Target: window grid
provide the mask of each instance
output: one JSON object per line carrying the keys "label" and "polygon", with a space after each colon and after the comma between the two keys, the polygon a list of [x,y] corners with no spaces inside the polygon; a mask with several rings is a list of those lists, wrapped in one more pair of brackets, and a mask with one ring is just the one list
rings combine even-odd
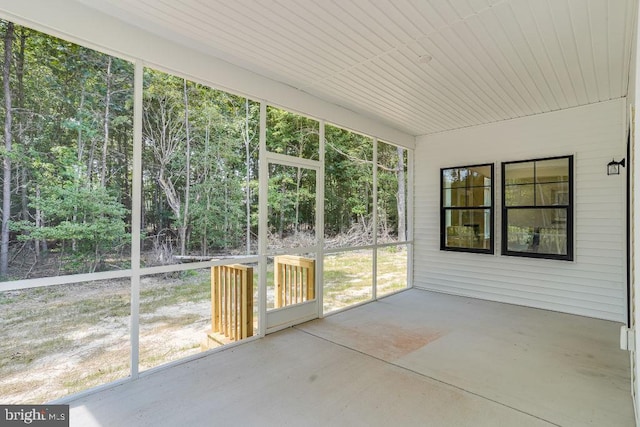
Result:
{"label": "window grid", "polygon": [[[554,157],[508,162],[502,162],[502,251],[502,255],[573,261],[573,156]],[[510,226],[510,213],[523,212],[528,211],[539,211],[543,217],[552,215],[553,211],[564,212],[551,222],[560,224],[564,223],[564,230],[558,227],[555,236],[546,236],[540,232],[541,227],[530,227],[533,231],[529,237],[528,248],[522,248],[522,250],[510,249],[509,245],[510,239],[515,233]],[[554,160],[567,160],[567,181],[557,180],[538,182],[538,164]],[[549,184],[567,184],[567,194],[562,203],[551,203],[539,204],[538,195],[538,186]],[[533,181],[529,183],[517,183],[507,184],[507,166],[521,163],[533,163]],[[519,186],[533,186],[533,204],[507,205],[506,188]],[[544,238],[552,241],[551,248],[556,248],[558,253],[554,253],[547,251],[540,252],[539,243]]]}
{"label": "window grid", "polygon": [[[494,193],[493,189],[494,177],[494,164],[476,164],[478,165],[460,166],[440,169],[441,221],[440,246],[441,250],[464,252],[494,254],[494,231],[493,227],[494,219]],[[447,224],[448,214],[455,212],[460,212],[467,211],[470,213],[479,213],[483,218],[482,224],[465,224],[457,227],[468,228],[472,225],[474,231],[472,236],[467,236],[467,239],[477,242],[480,238],[477,229],[484,227],[485,231],[481,234],[489,236],[487,247],[472,247],[473,243],[466,246],[461,245],[457,246],[450,244],[449,228],[454,228]],[[458,187],[445,186],[445,172],[455,170],[466,170],[470,171],[473,168],[489,168],[489,183],[484,185],[466,185]],[[478,189],[480,188],[489,190],[489,204],[484,196],[481,204],[474,205],[470,205],[469,199],[473,189]],[[447,203],[446,190],[455,190],[464,191],[464,206],[456,205],[450,200]],[[486,231],[488,227],[488,234]]]}

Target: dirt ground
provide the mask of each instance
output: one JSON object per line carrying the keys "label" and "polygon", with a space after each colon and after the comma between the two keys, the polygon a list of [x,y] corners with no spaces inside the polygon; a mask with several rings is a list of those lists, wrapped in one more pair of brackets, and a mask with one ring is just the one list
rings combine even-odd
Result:
{"label": "dirt ground", "polygon": [[[130,371],[130,279],[121,279],[53,286],[15,291],[0,292],[0,402],[7,404],[35,404],[50,401],[93,387],[129,377]],[[201,346],[211,328],[210,275],[209,268],[178,273],[144,276],[141,282],[140,297],[139,370],[143,371],[202,351]],[[334,281],[325,278],[324,291],[325,312],[370,298],[371,285],[370,273],[362,273],[356,262],[362,262],[362,257],[355,252],[334,264],[328,264],[334,268]],[[402,272],[386,266],[386,272],[378,277],[380,294],[398,289],[406,285]],[[385,260],[389,263],[406,267],[406,253]],[[268,300],[273,300],[273,293],[268,293]],[[379,264],[385,266],[381,257]]]}
{"label": "dirt ground", "polygon": [[[0,293],[0,397],[2,402],[9,404],[45,402],[98,385],[128,377],[130,370],[130,280],[111,280]],[[181,280],[153,277],[145,280],[141,292],[140,339],[140,370],[144,370],[200,351],[200,342],[204,340],[210,324],[209,280]],[[156,306],[154,299],[162,303],[175,287],[202,289],[202,295],[192,294],[194,301],[181,301],[178,297],[170,306]]]}

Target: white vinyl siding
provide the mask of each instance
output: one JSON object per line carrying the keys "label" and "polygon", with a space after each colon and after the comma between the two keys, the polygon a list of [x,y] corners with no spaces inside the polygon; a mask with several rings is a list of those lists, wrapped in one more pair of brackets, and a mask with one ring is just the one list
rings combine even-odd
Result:
{"label": "white vinyl siding", "polygon": [[[619,160],[625,156],[626,132],[626,102],[625,98],[571,109],[425,136],[417,137],[415,161],[418,166],[415,172],[415,257],[414,286],[437,291],[570,313],[617,321],[626,321],[625,182],[626,169],[618,176],[606,176],[606,165],[613,158]],[[500,162],[566,155],[574,155],[574,261],[519,258],[501,255],[501,210],[495,209],[495,255],[441,251],[439,247],[440,220],[439,169],[461,164],[496,163],[494,182],[501,183]],[[498,184],[495,189],[495,207],[501,206],[501,190]]]}

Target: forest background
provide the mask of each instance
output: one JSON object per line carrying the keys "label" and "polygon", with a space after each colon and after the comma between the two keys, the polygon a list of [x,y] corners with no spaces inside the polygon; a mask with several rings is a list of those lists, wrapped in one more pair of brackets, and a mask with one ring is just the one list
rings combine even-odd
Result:
{"label": "forest background", "polygon": [[[133,161],[133,63],[4,21],[0,21],[2,72],[0,119],[4,125],[2,136],[2,226],[0,234],[0,279],[12,280],[130,268]],[[259,103],[153,69],[144,69],[142,192],[142,266],[176,263],[176,257],[257,254],[258,200]],[[373,230],[374,139],[329,125],[325,126],[325,247],[372,244],[375,232],[379,242],[406,240],[406,150],[379,141],[377,148],[377,230]],[[273,247],[288,238],[306,242],[315,237],[315,176],[302,169],[269,165],[269,236]],[[308,159],[319,159],[319,121],[269,106],[267,113],[267,150]]]}

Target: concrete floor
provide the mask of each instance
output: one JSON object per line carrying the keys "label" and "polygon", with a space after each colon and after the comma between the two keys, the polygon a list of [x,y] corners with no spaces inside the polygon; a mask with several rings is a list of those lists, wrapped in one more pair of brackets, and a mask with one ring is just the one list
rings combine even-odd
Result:
{"label": "concrete floor", "polygon": [[619,324],[575,316],[411,289],[385,299],[267,336],[261,339],[219,352],[71,402],[71,426],[300,426],[587,426],[635,426],[630,390],[629,353],[618,349]]}

